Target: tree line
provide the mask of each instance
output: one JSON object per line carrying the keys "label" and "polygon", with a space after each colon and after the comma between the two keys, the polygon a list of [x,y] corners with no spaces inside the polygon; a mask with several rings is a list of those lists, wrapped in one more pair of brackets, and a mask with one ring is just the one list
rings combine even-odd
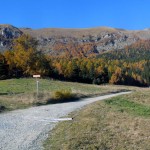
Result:
{"label": "tree line", "polygon": [[[147,58],[148,53],[149,55],[149,50],[144,50],[140,46],[129,48],[125,50],[114,52],[114,51],[106,53],[97,57],[85,58],[87,57],[77,58],[79,57],[73,58],[55,57],[47,55],[36,49],[38,44],[35,39],[28,35],[22,35],[22,36],[14,40],[13,49],[6,51],[2,54],[0,54],[0,79],[12,78],[21,77],[29,77],[35,74],[41,74],[41,76],[46,77],[63,80],[88,83],[99,84],[103,84],[107,83],[114,84],[130,85],[141,86],[150,86],[150,62]],[[142,51],[147,54],[139,57],[135,57]]]}

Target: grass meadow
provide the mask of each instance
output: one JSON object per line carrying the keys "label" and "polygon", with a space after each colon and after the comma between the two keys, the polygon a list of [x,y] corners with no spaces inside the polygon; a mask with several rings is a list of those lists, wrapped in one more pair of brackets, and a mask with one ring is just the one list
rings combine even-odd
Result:
{"label": "grass meadow", "polygon": [[57,81],[52,80],[48,79],[38,79],[39,83],[39,93],[37,97],[36,80],[37,79],[29,78],[22,78],[20,79],[19,79],[0,80],[0,106],[4,108],[8,111],[16,109],[20,109],[38,105],[50,104],[52,100],[55,101],[56,98],[57,102],[63,97],[64,98],[77,98],[88,97],[92,96],[108,94],[109,93],[119,91],[124,89],[128,89],[128,87],[118,86],[111,86],[105,85],[101,86],[95,85],[86,84],[69,82]]}
{"label": "grass meadow", "polygon": [[74,117],[73,121],[62,122],[57,125],[53,130],[44,144],[45,150],[60,150],[58,149],[65,150],[108,150],[150,150],[150,131],[149,133],[150,125],[150,89],[132,88],[133,92],[131,94],[125,95],[120,96],[108,99],[108,100],[96,102],[92,104],[85,107],[82,110],[71,113],[68,117]]}

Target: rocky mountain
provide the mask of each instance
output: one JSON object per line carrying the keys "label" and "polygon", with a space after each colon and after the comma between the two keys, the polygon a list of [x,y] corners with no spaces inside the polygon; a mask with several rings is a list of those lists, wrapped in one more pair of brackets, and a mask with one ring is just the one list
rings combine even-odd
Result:
{"label": "rocky mountain", "polygon": [[12,44],[12,40],[22,35],[23,33],[22,31],[15,27],[10,25],[0,25],[0,51],[5,51],[3,50],[11,49]]}
{"label": "rocky mountain", "polygon": [[145,40],[150,39],[150,30],[148,29],[136,31],[133,31],[120,29],[104,27],[95,28],[81,29],[67,29],[47,28],[34,30],[29,28],[17,28],[13,26],[9,25],[0,25],[0,51],[3,51],[7,49],[11,49],[13,39],[18,37],[22,35],[23,33],[28,34],[34,37],[38,40],[39,46],[38,44],[38,49],[44,51],[42,52],[47,53],[54,56],[85,56],[96,55],[100,53],[105,51],[122,49],[127,46],[132,44],[140,40]]}

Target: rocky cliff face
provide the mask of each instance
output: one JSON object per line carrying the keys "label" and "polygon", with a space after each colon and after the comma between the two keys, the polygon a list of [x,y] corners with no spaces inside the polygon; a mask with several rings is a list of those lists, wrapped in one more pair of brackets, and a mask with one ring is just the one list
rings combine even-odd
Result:
{"label": "rocky cliff face", "polygon": [[80,56],[84,56],[95,55],[100,53],[104,51],[121,49],[136,42],[141,39],[150,39],[150,30],[133,31],[111,28],[104,27],[87,29],[54,29],[48,28],[36,30],[33,30],[29,28],[25,28],[19,29],[9,25],[0,25],[0,51],[2,51],[6,49],[11,49],[12,40],[15,38],[19,37],[21,34],[26,33],[24,34],[29,34],[34,37],[39,41],[39,44],[38,49],[44,51],[42,52],[47,53],[56,56],[61,55]]}
{"label": "rocky cliff face", "polygon": [[3,51],[7,49],[11,49],[12,43],[12,41],[13,39],[18,37],[22,35],[23,32],[17,28],[13,26],[9,25],[0,25],[0,51]]}

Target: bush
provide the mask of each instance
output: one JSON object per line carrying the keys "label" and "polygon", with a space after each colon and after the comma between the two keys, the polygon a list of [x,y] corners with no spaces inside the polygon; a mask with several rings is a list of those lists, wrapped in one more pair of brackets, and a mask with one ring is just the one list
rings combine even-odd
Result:
{"label": "bush", "polygon": [[72,91],[70,90],[58,90],[60,91],[56,91],[54,94],[54,99],[58,100],[62,100],[69,99],[73,97]]}

